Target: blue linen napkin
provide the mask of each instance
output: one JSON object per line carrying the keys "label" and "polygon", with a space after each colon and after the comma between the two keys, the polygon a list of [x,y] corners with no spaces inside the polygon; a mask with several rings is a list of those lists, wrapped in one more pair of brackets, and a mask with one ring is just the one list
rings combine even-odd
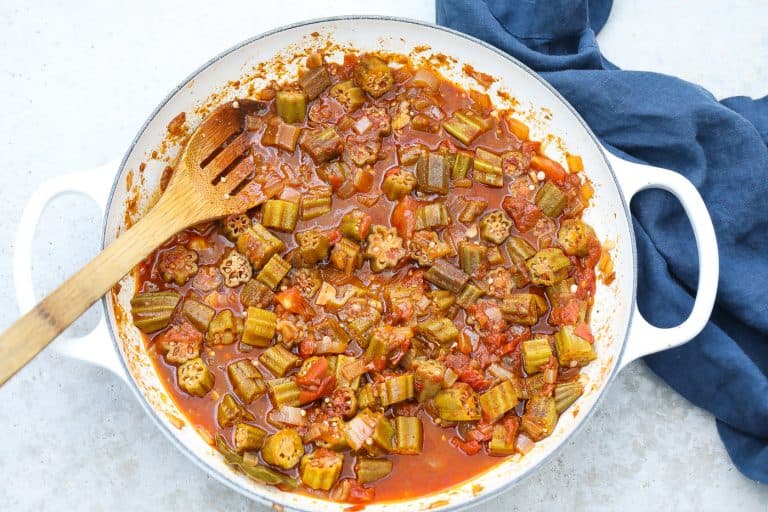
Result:
{"label": "blue linen napkin", "polygon": [[[698,85],[657,73],[620,70],[601,55],[595,36],[607,21],[612,0],[436,0],[438,23],[482,39],[512,55],[542,75],[577,109],[603,143],[620,156],[680,172],[695,184],[709,208],[718,238],[721,261],[719,291],[713,316],[704,331],[688,344],[645,358],[651,369],[691,402],[715,415],[718,431],[736,467],[748,477],[768,484],[768,96],[757,100],[739,96],[719,101]],[[692,232],[681,207],[669,194],[659,191],[645,191],[631,203],[639,256],[638,306],[651,322],[664,328],[679,324],[690,313],[697,284],[698,264]]]}

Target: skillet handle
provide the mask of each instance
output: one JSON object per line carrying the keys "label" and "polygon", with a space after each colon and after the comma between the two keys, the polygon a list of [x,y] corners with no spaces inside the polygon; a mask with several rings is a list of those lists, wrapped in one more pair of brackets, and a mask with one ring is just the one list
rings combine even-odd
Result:
{"label": "skillet handle", "polygon": [[[78,193],[86,195],[95,201],[101,211],[105,211],[106,203],[115,173],[119,166],[119,161],[111,161],[104,165],[87,170],[55,177],[44,183],[33,192],[20,217],[15,239],[13,259],[13,277],[18,305],[22,315],[33,308],[38,301],[35,297],[31,266],[32,256],[32,245],[37,225],[46,205],[58,196],[67,193]],[[104,313],[96,326],[90,333],[80,337],[61,337],[52,344],[52,348],[60,354],[104,368],[110,371],[122,380],[127,382],[127,377],[112,345]]]}
{"label": "skillet handle", "polygon": [[668,170],[627,161],[606,152],[607,157],[614,171],[627,202],[639,191],[650,188],[657,188],[672,192],[681,203],[690,221],[695,237],[698,251],[699,271],[697,292],[693,308],[688,318],[680,325],[670,328],[659,328],[652,325],[645,319],[635,305],[626,346],[618,367],[623,368],[629,363],[646,355],[672,348],[688,342],[702,331],[709,319],[714,305],[719,275],[719,259],[717,243],[713,225],[703,199],[693,184],[680,174]]}

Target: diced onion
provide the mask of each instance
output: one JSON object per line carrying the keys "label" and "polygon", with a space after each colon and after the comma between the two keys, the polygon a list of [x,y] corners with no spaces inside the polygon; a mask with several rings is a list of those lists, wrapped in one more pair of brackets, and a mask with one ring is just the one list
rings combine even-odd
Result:
{"label": "diced onion", "polygon": [[315,299],[315,303],[319,306],[324,306],[330,302],[336,299],[336,289],[330,284],[326,282],[322,282],[321,287]]}
{"label": "diced onion", "polygon": [[553,384],[557,382],[558,372],[557,366],[553,365],[544,371],[544,381],[548,384]]}
{"label": "diced onion", "polygon": [[492,363],[488,368],[488,372],[493,376],[498,379],[507,380],[513,380],[515,377],[512,372],[496,363]]}
{"label": "diced onion", "polygon": [[306,424],[306,413],[302,408],[283,405],[278,408],[272,410],[269,414],[271,422],[281,424],[296,426],[302,426]]}
{"label": "diced onion", "polygon": [[411,80],[411,85],[417,87],[421,87],[433,90],[437,90],[439,86],[439,79],[432,73],[426,69],[422,68],[418,69]]}
{"label": "diced onion", "polygon": [[515,447],[517,451],[524,455],[530,452],[535,446],[535,442],[528,437],[524,434],[519,434],[516,441]]}
{"label": "diced onion", "polygon": [[372,126],[372,122],[370,120],[367,116],[363,116],[353,125],[353,129],[358,135],[362,135],[364,133]]}
{"label": "diced onion", "polygon": [[444,374],[443,379],[443,387],[448,388],[452,386],[457,380],[458,376],[455,371],[450,368],[447,368]]}

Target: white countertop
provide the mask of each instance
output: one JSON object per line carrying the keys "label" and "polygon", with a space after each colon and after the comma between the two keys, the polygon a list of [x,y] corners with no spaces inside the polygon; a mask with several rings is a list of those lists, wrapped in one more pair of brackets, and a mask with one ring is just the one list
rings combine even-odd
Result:
{"label": "white countertop", "polygon": [[[277,2],[281,9],[257,7],[268,2],[234,1],[228,9],[213,9],[214,2],[158,1],[104,2],[100,1],[4,0],[0,5],[0,94],[5,106],[0,117],[0,290],[0,328],[6,328],[18,314],[9,270],[18,215],[33,190],[50,177],[98,165],[122,155],[148,113],[184,77],[210,57],[242,40],[279,25],[310,18],[342,14],[376,13],[434,20],[433,1],[390,0],[376,4],[358,1]],[[261,510],[199,470],[170,445],[142,410],[126,386],[105,371],[66,359],[49,349],[0,390],[0,511],[112,511]],[[674,393],[639,361],[621,372],[585,429],[555,458],[534,475],[503,496],[476,509],[533,512],[559,510],[768,510],[768,489],[745,478],[733,467],[717,435],[713,418]],[[606,56],[621,67],[671,73],[702,84],[719,97],[742,94],[760,97],[768,92],[768,38],[765,31],[766,5],[761,0],[678,2],[647,0],[643,2],[618,2],[599,40]],[[49,207],[38,230],[34,266],[38,291],[48,291],[97,252],[100,216],[95,205],[81,196],[64,196]],[[95,308],[72,331],[85,334],[100,315]]]}

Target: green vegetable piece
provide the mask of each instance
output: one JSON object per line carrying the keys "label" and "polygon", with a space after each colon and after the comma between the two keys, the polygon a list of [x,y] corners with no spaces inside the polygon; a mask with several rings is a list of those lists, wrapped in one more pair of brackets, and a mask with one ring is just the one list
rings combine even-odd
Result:
{"label": "green vegetable piece", "polygon": [[505,318],[510,321],[519,324],[532,326],[537,323],[540,316],[547,312],[547,305],[545,299],[539,295],[530,293],[518,293],[504,298],[501,305],[501,311]]}
{"label": "green vegetable piece", "polygon": [[558,419],[558,415],[556,411],[554,398],[549,397],[535,396],[530,398],[526,404],[525,410],[521,422],[521,428],[533,441],[538,441],[552,434]]}
{"label": "green vegetable piece", "polygon": [[293,202],[279,199],[270,199],[265,202],[262,207],[262,224],[267,227],[271,228],[284,232],[292,232],[295,228],[298,220],[299,210],[298,204]]}
{"label": "green vegetable piece", "polygon": [[369,214],[359,209],[354,209],[344,215],[340,221],[339,228],[343,235],[355,241],[360,242],[364,241],[368,235],[372,224],[372,219]]}
{"label": "green vegetable piece", "polygon": [[440,259],[435,262],[425,273],[424,278],[431,283],[439,287],[455,293],[459,293],[470,277],[462,270],[444,260]]}
{"label": "green vegetable piece", "polygon": [[363,386],[357,394],[358,406],[361,409],[375,409],[381,407],[378,398],[375,393],[375,389],[373,383],[368,383]]}
{"label": "green vegetable piece", "polygon": [[301,389],[292,378],[279,378],[267,381],[267,387],[270,399],[275,407],[286,406],[297,407],[301,405],[300,400]]}
{"label": "green vegetable piece", "polygon": [[378,98],[393,88],[394,82],[392,72],[386,63],[378,57],[370,55],[363,55],[358,61],[353,73],[355,83],[374,98]]}
{"label": "green vegetable piece", "polygon": [[451,170],[445,157],[438,153],[429,152],[422,155],[417,162],[416,169],[417,188],[420,192],[429,194],[433,193],[443,195],[448,194],[450,183],[450,174]]}
{"label": "green vegetable piece", "polygon": [[172,315],[181,298],[179,293],[171,291],[163,291],[161,292],[145,292],[136,294],[131,300],[131,312],[134,324],[137,328],[146,333],[151,333],[163,329],[168,326]]}
{"label": "green vegetable piece", "polygon": [[293,152],[299,140],[302,130],[300,127],[286,123],[279,117],[273,117],[268,120],[263,134],[261,140],[261,145],[268,146],[277,147],[286,151]]}
{"label": "green vegetable piece", "polygon": [[456,295],[452,292],[445,290],[436,290],[429,292],[428,296],[434,305],[441,313],[445,314],[456,301]]}
{"label": "green vegetable piece", "polygon": [[388,459],[383,459],[362,457],[358,457],[354,467],[355,473],[358,481],[362,484],[370,483],[384,478],[391,473],[393,465],[392,461]]}
{"label": "green vegetable piece", "polygon": [[188,394],[199,397],[205,396],[213,387],[215,380],[214,376],[200,357],[186,361],[177,368],[177,382],[180,388]]}
{"label": "green vegetable piece", "polygon": [[576,334],[574,326],[570,325],[565,325],[555,335],[555,348],[557,355],[559,364],[563,367],[573,367],[586,365],[597,357],[593,344]]}
{"label": "green vegetable piece", "polygon": [[323,66],[312,68],[310,68],[302,74],[298,81],[299,85],[301,86],[309,100],[313,100],[319,96],[325,89],[331,85],[331,79],[328,70]]}
{"label": "green vegetable piece", "polygon": [[249,307],[247,311],[247,317],[244,324],[244,329],[241,341],[243,344],[260,347],[269,347],[276,331],[277,319],[274,312],[254,307]]}
{"label": "green vegetable piece", "polygon": [[367,409],[364,409],[345,425],[345,437],[350,447],[356,451],[360,450],[364,448],[370,452],[380,449],[390,453],[393,449],[394,428],[389,420],[381,412],[373,412]]}
{"label": "green vegetable piece", "polygon": [[502,160],[501,156],[481,148],[479,148],[475,151],[474,164],[474,172],[473,176],[476,181],[485,185],[498,188],[503,186]]}
{"label": "green vegetable piece", "polygon": [[414,396],[414,383],[413,374],[409,373],[387,378],[378,385],[378,393],[381,403],[385,407],[397,403],[412,399]]}
{"label": "green vegetable piece", "polygon": [[473,304],[484,294],[483,290],[479,288],[479,287],[472,283],[467,283],[459,294],[456,298],[456,304],[465,309],[469,308]]}
{"label": "green vegetable piece", "polygon": [[473,242],[465,241],[461,241],[458,246],[459,260],[460,267],[467,275],[471,275],[487,261],[487,254],[488,248],[484,245]]}
{"label": "green vegetable piece", "polygon": [[343,354],[347,349],[348,345],[351,340],[351,336],[342,328],[335,316],[327,316],[316,327],[315,331],[318,342],[315,348],[315,354]]}
{"label": "green vegetable piece", "polygon": [[248,307],[256,307],[265,308],[272,304],[274,299],[274,294],[270,288],[258,280],[249,280],[242,288],[239,297],[242,305]]}
{"label": "green vegetable piece", "polygon": [[304,264],[310,266],[320,262],[328,258],[330,253],[330,241],[327,235],[318,229],[315,228],[295,234],[298,245],[298,250]]}
{"label": "green vegetable piece", "polygon": [[372,334],[368,345],[365,352],[365,360],[374,362],[386,360],[393,351],[407,343],[414,335],[412,327],[394,327],[387,325],[383,325],[376,328]]}
{"label": "green vegetable piece", "polygon": [[231,241],[235,241],[239,235],[245,232],[251,225],[251,219],[245,214],[237,214],[225,217],[221,222],[221,229],[223,234]]}
{"label": "green vegetable piece", "polygon": [[282,344],[276,344],[263,352],[259,357],[259,361],[274,375],[278,377],[283,377],[289,371],[299,365],[301,358],[285,348]]}
{"label": "green vegetable piece", "polygon": [[486,120],[481,118],[471,111],[457,111],[449,118],[442,123],[443,128],[450,134],[467,146],[470,144],[481,134],[490,128],[490,123]]}
{"label": "green vegetable piece", "polygon": [[539,251],[525,263],[530,272],[532,283],[538,285],[549,286],[567,278],[571,267],[570,261],[559,248],[547,248]]}
{"label": "green vegetable piece", "polygon": [[536,254],[535,248],[522,237],[512,236],[507,241],[505,245],[511,261],[516,264],[523,264],[530,258]]}
{"label": "green vegetable piece", "polygon": [[517,405],[518,401],[517,395],[513,385],[510,381],[505,380],[479,396],[479,400],[480,406],[484,417],[488,422],[492,423],[498,420],[507,412],[512,409]]}
{"label": "green vegetable piece", "polygon": [[321,448],[309,454],[304,455],[301,459],[300,468],[300,476],[304,485],[313,489],[327,491],[331,489],[340,476],[343,465],[344,455],[325,448]]}
{"label": "green vegetable piece", "polygon": [[[298,486],[296,480],[277,471],[260,464],[251,458],[246,462],[243,457],[229,447],[221,434],[216,434],[216,444],[217,448],[223,455],[226,462],[231,465],[238,468],[251,478],[264,484],[276,486],[282,486],[291,490]],[[249,455],[250,452],[245,454]]]}
{"label": "green vegetable piece", "polygon": [[467,225],[473,222],[484,212],[488,205],[488,202],[484,200],[473,200],[475,199],[466,201],[465,206],[459,216],[459,221]]}
{"label": "green vegetable piece", "polygon": [[419,403],[423,403],[431,399],[443,388],[444,376],[446,372],[446,368],[444,364],[436,360],[430,359],[418,359],[413,362],[414,376],[414,386],[416,390],[416,399]]}
{"label": "green vegetable piece", "polygon": [[271,289],[275,289],[278,285],[291,269],[291,265],[279,255],[275,253],[269,260],[257,275],[257,279]]}
{"label": "green vegetable piece", "polygon": [[299,145],[313,160],[317,164],[328,162],[341,155],[343,151],[344,143],[342,139],[333,127],[327,127],[310,130],[304,130]]}
{"label": "green vegetable piece", "polygon": [[273,255],[283,251],[285,247],[284,243],[261,224],[253,224],[251,228],[237,238],[236,246],[238,252],[246,256],[255,269],[260,269]]}
{"label": "green vegetable piece", "polygon": [[558,242],[566,255],[583,257],[589,255],[590,243],[597,238],[594,231],[589,225],[578,219],[568,219],[561,222],[560,228],[558,232]]}
{"label": "green vegetable piece", "polygon": [[446,347],[459,340],[459,331],[450,319],[446,318],[432,318],[419,324],[416,329],[419,334],[424,337],[427,341]]}
{"label": "green vegetable piece", "polygon": [[250,359],[241,359],[228,365],[227,372],[233,390],[237,397],[245,404],[249,404],[266,392],[266,387],[262,375]]}
{"label": "green vegetable piece", "polygon": [[215,314],[215,310],[212,308],[202,303],[192,299],[186,299],[182,305],[182,312],[185,318],[198,330],[202,332],[207,332],[209,325]]}
{"label": "green vegetable piece", "polygon": [[382,225],[374,225],[371,229],[371,231],[367,238],[367,246],[363,254],[366,259],[370,260],[370,264],[372,272],[380,272],[390,268],[394,268],[407,253],[403,245],[403,240],[398,234],[396,228],[388,228]]}
{"label": "green vegetable piece", "polygon": [[331,87],[329,95],[341,104],[348,111],[354,111],[365,103],[365,92],[360,88],[355,85],[354,81],[350,80],[349,81],[341,82]]}
{"label": "green vegetable piece", "polygon": [[415,217],[415,229],[417,230],[432,229],[441,227],[445,227],[451,224],[451,217],[445,204],[441,203],[433,203],[421,206],[417,209]]}
{"label": "green vegetable piece", "polygon": [[547,181],[539,190],[535,197],[536,204],[548,217],[555,218],[561,214],[567,203],[567,200],[564,192],[551,182]]}
{"label": "green vegetable piece", "polygon": [[395,452],[401,455],[417,455],[422,452],[423,438],[423,430],[421,421],[418,417],[406,416],[398,416],[394,418],[396,436],[395,447]]}
{"label": "green vegetable piece", "polygon": [[362,250],[359,244],[347,238],[343,238],[336,243],[331,251],[330,260],[331,265],[337,269],[347,274],[350,274],[361,266],[362,262]]}
{"label": "green vegetable piece", "polygon": [[307,101],[307,97],[304,93],[295,91],[278,91],[276,94],[276,107],[278,115],[287,123],[299,123],[304,121],[306,115]]}
{"label": "green vegetable piece", "polygon": [[237,422],[243,419],[250,420],[254,419],[251,414],[240,405],[231,394],[227,393],[223,397],[219,403],[217,409],[217,423],[222,428],[227,428],[232,426]]}
{"label": "green vegetable piece", "polygon": [[512,220],[501,210],[494,210],[483,217],[479,223],[479,232],[482,239],[497,245],[501,244],[509,237],[512,226]]}
{"label": "green vegetable piece", "polygon": [[508,456],[514,454],[516,450],[516,446],[517,428],[513,433],[508,432],[504,425],[498,424],[494,426],[492,438],[489,442],[488,447],[489,454],[493,456]]}
{"label": "green vegetable piece", "polygon": [[412,173],[401,168],[397,167],[387,172],[381,186],[382,191],[390,201],[397,201],[410,194],[416,186],[417,182],[416,178]]}
{"label": "green vegetable piece", "polygon": [[347,387],[353,390],[357,390],[359,388],[360,380],[360,373],[351,378],[348,378],[346,370],[347,365],[352,365],[359,361],[358,358],[340,353],[337,358],[335,373],[338,387]]}
{"label": "green vegetable piece", "polygon": [[583,394],[584,390],[583,384],[578,381],[570,382],[557,384],[554,392],[555,408],[558,415],[560,415],[566,410]]}
{"label": "green vegetable piece", "polygon": [[254,450],[258,450],[262,448],[266,436],[266,432],[260,428],[250,424],[241,422],[235,423],[235,432],[234,437],[235,445],[235,449],[239,452]]}
{"label": "green vegetable piece", "polygon": [[261,453],[262,458],[267,463],[285,469],[289,469],[295,467],[300,461],[304,453],[304,447],[300,436],[294,429],[282,429],[275,433],[266,437]]}
{"label": "green vegetable piece", "polygon": [[183,285],[194,275],[198,272],[198,255],[196,251],[191,250],[184,246],[178,245],[170,249],[164,251],[160,254],[157,268],[163,280],[167,283],[173,282],[179,286]]}
{"label": "green vegetable piece", "polygon": [[301,220],[310,220],[321,216],[331,211],[332,207],[332,189],[327,186],[318,186],[311,189],[301,197]]}
{"label": "green vegetable piece", "polygon": [[217,313],[211,321],[206,334],[206,343],[209,345],[226,345],[234,343],[237,337],[243,331],[243,324],[242,320],[234,315],[232,311],[228,309],[224,309]]}
{"label": "green vegetable piece", "polygon": [[441,390],[433,399],[439,418],[444,421],[477,421],[481,419],[481,412],[478,398],[476,394],[469,385],[460,382],[447,389]]}
{"label": "green vegetable piece", "polygon": [[524,341],[522,345],[522,354],[524,366],[526,373],[530,375],[539,372],[541,367],[549,362],[553,354],[549,342],[546,338],[534,338],[529,340]]}
{"label": "green vegetable piece", "polygon": [[468,172],[472,166],[473,158],[471,153],[463,151],[459,151],[456,155],[452,168],[451,175],[452,179],[457,180],[467,178]]}

